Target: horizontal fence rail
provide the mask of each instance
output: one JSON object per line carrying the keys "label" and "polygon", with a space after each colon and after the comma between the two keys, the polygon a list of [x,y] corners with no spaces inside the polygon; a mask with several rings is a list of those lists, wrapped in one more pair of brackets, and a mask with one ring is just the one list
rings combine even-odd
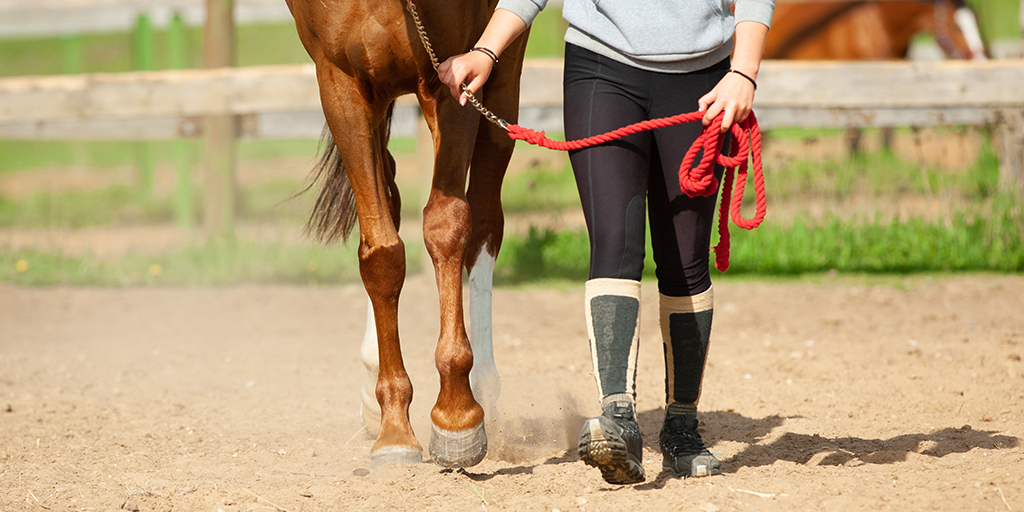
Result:
{"label": "horizontal fence rail", "polygon": [[[150,16],[156,26],[165,26],[175,13],[181,15],[187,24],[194,26],[202,25],[205,18],[204,0],[0,0],[0,38],[23,38],[131,30],[140,14]],[[240,24],[276,22],[291,22],[292,18],[284,0],[235,0],[234,19]]]}
{"label": "horizontal fence rail", "polygon": [[[199,136],[199,116],[213,114],[241,115],[242,133],[248,136],[282,138],[318,136],[323,123],[313,65],[290,65],[200,70],[180,70],[0,79],[0,138],[114,138],[145,139]],[[1007,110],[1024,110],[1024,61],[906,63],[902,62],[843,63],[770,61],[763,63],[755,106],[761,125],[821,127],[964,124],[984,125],[1001,122]],[[527,60],[522,83],[521,104],[524,111],[560,109],[562,97],[561,60]],[[411,95],[399,99],[399,110],[417,107]],[[549,119],[561,117],[542,112],[531,117]],[[557,129],[550,122],[540,128]]]}
{"label": "horizontal fence rail", "polygon": [[[197,70],[183,70],[0,79],[0,139],[166,139],[201,136],[202,115],[238,115],[240,136],[258,138],[318,138],[324,124],[313,65],[291,65]],[[998,130],[1002,183],[1022,183],[1024,156],[1024,61],[869,62],[861,63],[765,61],[757,81],[761,84],[754,106],[762,127],[819,127],[993,125]],[[561,131],[562,61],[555,59],[527,60],[522,77],[520,124],[537,129]],[[406,95],[398,100],[393,134],[407,137],[416,133],[418,110],[414,98]]]}

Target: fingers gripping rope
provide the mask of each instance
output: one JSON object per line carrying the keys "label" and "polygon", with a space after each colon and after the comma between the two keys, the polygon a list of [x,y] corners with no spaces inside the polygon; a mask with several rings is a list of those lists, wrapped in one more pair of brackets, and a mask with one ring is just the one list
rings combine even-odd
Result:
{"label": "fingers gripping rope", "polygon": [[[724,116],[720,113],[710,125],[705,127],[686,154],[680,167],[679,180],[682,191],[691,197],[706,197],[714,194],[719,184],[714,175],[714,163],[719,163],[725,168],[718,224],[719,244],[713,248],[716,256],[715,267],[724,273],[729,267],[730,236],[728,222],[730,216],[737,226],[750,230],[760,225],[766,214],[766,202],[761,153],[761,135],[754,113],[750,112],[748,118],[741,123],[734,123],[731,127],[733,138],[729,156],[720,154],[724,139],[721,135],[721,126]],[[700,111],[636,123],[607,133],[573,141],[555,141],[547,138],[543,131],[539,132],[517,125],[507,125],[510,138],[551,149],[564,151],[586,148],[621,138],[636,133],[702,119],[704,113]],[[741,211],[750,158],[754,163],[755,215],[750,219],[743,219]],[[703,148],[701,160],[694,166],[694,159]]]}

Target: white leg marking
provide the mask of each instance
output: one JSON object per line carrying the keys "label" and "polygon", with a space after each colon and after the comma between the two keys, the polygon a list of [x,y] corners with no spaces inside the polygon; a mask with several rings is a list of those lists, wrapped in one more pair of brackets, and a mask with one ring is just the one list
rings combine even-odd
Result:
{"label": "white leg marking", "polygon": [[975,15],[968,7],[961,7],[956,10],[954,14],[954,21],[961,31],[972,53],[972,60],[987,60],[983,43]]}
{"label": "white leg marking", "polygon": [[470,383],[475,397],[491,420],[497,421],[497,402],[501,386],[494,359],[492,339],[492,293],[495,259],[484,245],[469,273],[470,303],[470,341],[473,354],[473,365],[470,375]]}
{"label": "white leg marking", "polygon": [[367,296],[367,321],[360,353],[362,361],[367,370],[368,375],[361,388],[361,407],[360,416],[365,429],[371,437],[377,437],[379,432],[381,416],[380,406],[376,398],[375,391],[379,370],[378,342],[375,319],[372,304]]}

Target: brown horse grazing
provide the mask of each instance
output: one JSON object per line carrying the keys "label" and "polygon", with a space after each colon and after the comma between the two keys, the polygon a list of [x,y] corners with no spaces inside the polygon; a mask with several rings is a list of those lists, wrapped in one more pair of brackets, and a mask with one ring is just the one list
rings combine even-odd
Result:
{"label": "brown horse grazing", "polygon": [[984,59],[986,55],[979,33],[975,15],[961,0],[892,0],[870,1],[838,0],[779,0],[776,5],[764,53],[766,59],[841,60],[884,60],[905,58],[914,35],[921,32],[931,32],[949,59]]}
{"label": "brown horse grazing", "polygon": [[[318,172],[323,186],[308,227],[324,242],[346,237],[358,219],[360,274],[371,304],[372,326],[362,347],[377,404],[363,402],[363,420],[370,432],[379,430],[371,454],[371,465],[421,462],[422,452],[407,415],[414,390],[403,363],[398,330],[398,301],[406,274],[405,247],[398,233],[401,211],[393,158],[387,148],[391,113],[398,95],[415,94],[433,137],[435,162],[430,192],[423,213],[423,240],[434,266],[440,298],[440,335],[435,355],[441,389],[431,412],[430,458],[444,467],[476,465],[486,453],[485,412],[478,400],[492,403],[498,391],[490,340],[490,274],[502,240],[503,221],[499,191],[514,145],[502,128],[485,122],[474,109],[460,106],[438,78],[404,0],[287,0],[303,45],[314,62],[323,107],[331,138]],[[420,0],[416,7],[439,59],[467,51],[481,34],[498,0]],[[480,95],[497,115],[514,123],[518,113],[519,85],[526,35],[508,47]],[[473,340],[469,338],[463,318],[462,267],[470,270]]]}

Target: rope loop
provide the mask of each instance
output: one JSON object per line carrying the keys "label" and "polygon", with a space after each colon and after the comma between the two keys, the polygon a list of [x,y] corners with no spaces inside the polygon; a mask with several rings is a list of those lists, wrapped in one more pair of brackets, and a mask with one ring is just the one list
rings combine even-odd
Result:
{"label": "rope loop", "polygon": [[[718,224],[719,244],[714,247],[716,268],[723,273],[729,268],[730,235],[728,221],[730,217],[738,227],[749,230],[759,226],[765,218],[767,205],[761,155],[761,133],[755,116],[752,110],[743,122],[733,123],[730,129],[732,140],[728,156],[721,153],[724,142],[721,131],[724,114],[719,114],[701,133],[686,153],[679,170],[680,189],[690,197],[705,197],[713,195],[719,188],[719,182],[714,175],[714,163],[724,166]],[[557,141],[549,139],[543,131],[537,131],[511,123],[506,128],[510,138],[550,149],[564,151],[587,148],[640,132],[703,119],[704,112],[697,111],[669,117],[639,122],[610,132],[572,141]],[[752,159],[755,196],[755,215],[749,219],[743,219],[741,212],[749,165]],[[702,157],[694,164],[698,154]]]}

